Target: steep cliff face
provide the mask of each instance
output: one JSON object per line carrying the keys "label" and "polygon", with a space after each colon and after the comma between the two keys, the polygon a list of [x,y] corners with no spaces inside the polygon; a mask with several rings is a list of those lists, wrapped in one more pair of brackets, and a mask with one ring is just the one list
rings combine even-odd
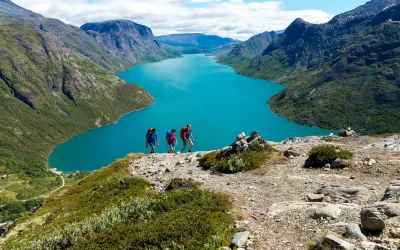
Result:
{"label": "steep cliff face", "polygon": [[332,129],[339,129],[345,126],[351,126],[364,133],[383,133],[400,131],[398,103],[400,99],[398,93],[399,89],[397,76],[399,55],[398,32],[399,28],[398,17],[399,0],[374,0],[356,9],[334,17],[329,23],[318,25],[308,23],[300,19],[295,20],[285,31],[281,38],[271,43],[263,53],[255,58],[245,67],[240,68],[238,72],[255,77],[284,82],[289,88],[273,98],[270,103],[273,111],[297,122],[308,125],[325,127]]}
{"label": "steep cliff face", "polygon": [[127,20],[117,20],[113,21],[110,21],[98,23],[87,23],[80,28],[85,31],[96,40],[96,41],[108,54],[121,59],[132,64],[137,64],[141,62],[151,62],[158,61],[163,59],[177,57],[179,55],[173,51],[168,49],[168,47],[160,44],[154,36],[150,28]]}
{"label": "steep cliff face", "polygon": [[232,66],[236,68],[246,65],[249,61],[263,52],[274,40],[278,39],[279,34],[275,32],[263,32],[252,37],[248,40],[238,45],[231,50],[228,54],[224,55],[218,57],[218,62]]}
{"label": "steep cliff face", "polygon": [[46,18],[18,6],[9,1],[1,0],[0,5],[0,159],[0,174],[12,173],[17,186],[9,190],[7,186],[0,196],[1,203],[7,203],[10,197],[26,200],[44,193],[53,187],[46,166],[46,158],[52,147],[72,136],[97,126],[115,121],[123,114],[150,105],[153,99],[145,90],[134,84],[127,84],[113,74],[117,71],[122,70],[132,64],[104,52],[94,39],[79,28],[64,24],[60,21]]}

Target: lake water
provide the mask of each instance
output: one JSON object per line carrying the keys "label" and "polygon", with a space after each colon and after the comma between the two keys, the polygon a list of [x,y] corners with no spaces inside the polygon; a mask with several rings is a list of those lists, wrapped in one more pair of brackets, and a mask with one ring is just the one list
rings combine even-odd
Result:
{"label": "lake water", "polygon": [[[253,79],[236,74],[233,69],[227,66],[217,64],[213,58],[200,55],[188,55],[181,58],[166,60],[161,62],[141,65],[118,75],[126,81],[136,83],[148,90],[155,98],[155,103],[146,109],[126,115],[120,119],[118,123],[86,132],[56,147],[49,159],[50,166],[66,172],[81,170],[91,171],[112,163],[115,159],[123,157],[132,152],[150,152],[145,147],[145,133],[150,126],[157,129],[160,140],[160,145],[157,152],[167,152],[165,140],[166,131],[173,128],[177,129],[177,134],[186,123],[191,123],[195,142],[194,151],[218,149],[231,144],[235,139],[236,135],[242,132],[248,134],[255,129],[268,141],[281,141],[290,137],[301,137],[313,135],[328,135],[330,131],[298,125],[274,114],[270,111],[267,102],[271,97],[283,89],[282,85],[266,81]],[[179,141],[179,149],[183,144]]]}

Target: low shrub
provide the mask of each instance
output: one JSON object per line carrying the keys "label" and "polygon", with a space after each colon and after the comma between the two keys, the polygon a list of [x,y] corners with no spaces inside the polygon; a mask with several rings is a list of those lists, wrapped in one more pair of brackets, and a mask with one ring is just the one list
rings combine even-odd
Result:
{"label": "low shrub", "polygon": [[233,154],[227,157],[219,158],[221,151],[216,151],[205,155],[200,161],[200,165],[206,169],[211,169],[216,172],[232,174],[233,173],[244,172],[255,169],[261,167],[266,160],[271,157],[271,156],[276,150],[270,146],[266,148],[258,148],[255,150],[244,152],[237,154]]}
{"label": "low shrub", "polygon": [[332,146],[318,146],[312,148],[309,154],[309,156],[305,163],[304,167],[309,168],[321,168],[325,166],[327,164],[333,164],[333,163],[336,159],[340,159],[345,160],[351,159],[355,156],[354,155],[353,153],[347,150],[342,149],[338,147]]}
{"label": "low shrub", "polygon": [[192,179],[186,179],[176,178],[172,180],[171,181],[165,190],[168,191],[182,189],[192,189],[197,188],[200,184],[200,183]]}
{"label": "low shrub", "polygon": [[213,168],[216,164],[217,163],[217,159],[221,151],[214,151],[205,155],[201,158],[199,162],[200,166],[201,166],[205,169],[209,169]]}

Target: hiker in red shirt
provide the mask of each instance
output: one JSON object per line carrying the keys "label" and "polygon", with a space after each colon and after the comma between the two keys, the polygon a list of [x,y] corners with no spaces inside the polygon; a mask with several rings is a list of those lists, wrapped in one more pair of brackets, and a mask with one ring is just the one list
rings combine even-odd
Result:
{"label": "hiker in red shirt", "polygon": [[192,133],[191,126],[189,123],[187,126],[181,129],[180,136],[183,142],[183,147],[181,151],[182,154],[186,149],[187,144],[190,144],[190,148],[188,152],[192,152],[193,147],[194,145],[193,143],[194,139]]}

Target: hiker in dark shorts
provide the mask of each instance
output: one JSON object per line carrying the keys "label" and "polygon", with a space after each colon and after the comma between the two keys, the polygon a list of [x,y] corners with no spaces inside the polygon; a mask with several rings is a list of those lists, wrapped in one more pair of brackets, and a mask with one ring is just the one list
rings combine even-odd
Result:
{"label": "hiker in dark shorts", "polygon": [[156,153],[155,152],[156,145],[159,146],[159,142],[157,132],[156,134],[156,129],[152,128],[151,128],[146,135],[146,148],[149,144],[151,148],[151,150],[150,154]]}
{"label": "hiker in dark shorts", "polygon": [[176,129],[171,129],[173,130],[168,131],[166,137],[167,144],[169,149],[169,152],[167,153],[174,153],[175,151],[175,145],[178,145],[178,142],[176,136]]}
{"label": "hiker in dark shorts", "polygon": [[190,148],[188,152],[192,152],[192,150],[194,145],[193,143],[194,139],[192,133],[191,126],[189,123],[187,126],[181,129],[181,131],[180,136],[183,142],[183,149],[182,147],[181,153],[183,153],[186,149],[187,144],[190,144]]}

